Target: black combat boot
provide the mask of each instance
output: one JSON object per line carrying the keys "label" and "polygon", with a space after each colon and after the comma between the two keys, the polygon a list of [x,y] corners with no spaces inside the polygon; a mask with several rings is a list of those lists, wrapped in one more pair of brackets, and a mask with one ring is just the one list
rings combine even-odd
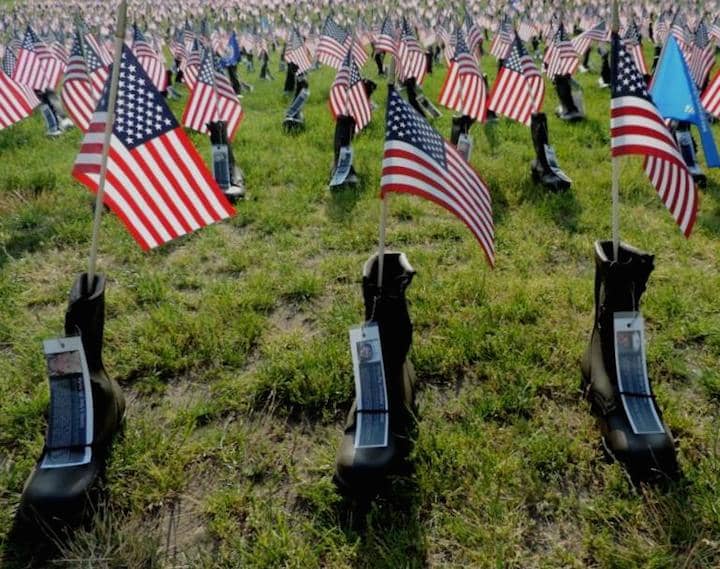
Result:
{"label": "black combat boot", "polygon": [[425,54],[426,60],[426,72],[431,75],[433,71],[433,51],[429,49],[428,49]]}
{"label": "black combat boot", "polygon": [[236,167],[233,154],[232,147],[228,139],[227,126],[227,121],[215,121],[207,124],[210,135],[212,148],[213,170],[214,177],[220,188],[226,197],[233,203],[245,195],[245,191],[242,172]]}
{"label": "black combat boot", "polygon": [[406,358],[412,341],[412,327],[405,297],[405,292],[415,273],[404,254],[388,252],[384,258],[383,285],[380,291],[377,286],[378,266],[378,255],[373,255],[366,263],[363,270],[363,292],[366,320],[378,323],[387,386],[389,431],[387,447],[355,448],[355,436],[357,420],[356,400],[352,406],[348,415],[342,441],[337,455],[335,481],[342,493],[358,497],[368,497],[378,492],[389,475],[400,473],[411,450],[415,424],[414,372],[410,363]]}
{"label": "black combat boot", "polygon": [[707,178],[697,161],[696,156],[696,144],[693,138],[690,130],[691,124],[685,121],[673,122],[672,130],[684,160],[696,184],[701,188],[707,187]]}
{"label": "black combat boot", "polygon": [[292,62],[288,62],[286,68],[286,76],[285,80],[284,89],[285,94],[289,95],[295,91],[296,83],[296,74],[299,69],[297,65]]}
{"label": "black combat boot", "polygon": [[175,77],[175,83],[178,84],[184,83],[184,73],[181,68],[181,62],[179,59],[175,59],[174,61]]}
{"label": "black combat boot", "polygon": [[579,68],[580,73],[587,73],[589,70],[589,61],[591,53],[591,49],[589,47],[585,52],[582,63]]}
{"label": "black combat boot", "polygon": [[406,80],[403,84],[407,91],[408,96],[408,100],[411,105],[419,114],[425,118],[427,118],[426,114],[423,108],[418,99],[417,86],[415,77],[411,77]]}
{"label": "black combat boot", "polygon": [[532,36],[531,41],[532,49],[534,53],[536,58],[539,58],[540,54],[540,40],[539,36]]}
{"label": "black combat boot", "polygon": [[295,95],[293,100],[286,112],[283,127],[286,132],[298,132],[304,128],[304,119],[303,108],[309,96],[309,86],[304,74],[299,74],[294,81],[295,87]]}
{"label": "black combat boot", "polygon": [[264,80],[274,80],[273,76],[269,69],[269,56],[267,52],[262,52],[260,56],[261,64],[260,74],[260,78]]}
{"label": "black combat boot", "polygon": [[602,62],[601,67],[601,74],[598,80],[598,85],[602,88],[609,88],[611,84],[611,71],[609,59],[609,51],[604,48],[599,48]]}
{"label": "black combat boot", "polygon": [[63,132],[63,130],[60,125],[60,119],[56,111],[56,108],[49,95],[49,90],[45,91],[36,90],[35,92],[41,103],[40,108],[46,127],[46,136],[55,138],[61,136]]}
{"label": "black combat boot", "polygon": [[379,77],[380,76],[385,76],[384,59],[384,52],[376,52],[374,56],[374,60],[376,64]]}
{"label": "black combat boot", "polygon": [[[613,261],[613,243],[609,241],[597,241],[595,245],[596,272],[595,281],[595,322],[590,342],[581,364],[584,390],[594,412],[598,417],[604,446],[610,455],[622,463],[634,481],[655,480],[664,477],[675,478],[679,475],[673,438],[667,427],[663,424],[664,432],[653,434],[636,434],[632,428],[619,393],[614,346],[614,313],[638,311],[641,297],[654,266],[654,257],[623,243],[619,246],[618,261]],[[649,396],[661,422],[662,416],[653,397]],[[649,397],[638,393],[635,397]]]}
{"label": "black combat boot", "polygon": [[536,153],[536,157],[531,164],[531,171],[533,180],[537,183],[539,183],[553,191],[563,191],[571,188],[571,181],[563,171],[559,168],[554,153],[554,149],[549,144],[547,118],[544,113],[533,113],[531,117],[531,131],[534,148]]}
{"label": "black combat boot", "polygon": [[461,133],[462,134],[468,135],[470,128],[475,122],[472,117],[465,115],[457,115],[452,117],[451,136],[451,143],[457,147]]}
{"label": "black combat boot", "polygon": [[120,430],[125,410],[125,399],[117,382],[107,376],[102,360],[102,351],[105,309],[104,301],[105,281],[103,275],[96,275],[93,290],[87,291],[87,274],[81,274],[71,289],[70,298],[65,320],[65,335],[70,336],[81,336],[91,380],[93,403],[94,436],[91,459],[88,464],[58,468],[40,468],[41,463],[48,449],[44,449],[43,454],[26,482],[22,495],[20,513],[23,518],[32,518],[37,515],[46,520],[78,521],[82,515],[95,482],[103,472],[114,435]]}
{"label": "black combat boot", "polygon": [[377,88],[377,83],[371,80],[367,79],[362,79],[363,86],[366,94],[368,98],[369,99],[376,90]]}
{"label": "black combat boot", "polygon": [[[350,148],[354,136],[356,123],[352,116],[345,115],[337,116],[334,140],[334,156],[331,186],[339,186],[343,184],[355,184],[359,181],[351,160],[349,165],[344,161],[340,160],[341,148]],[[342,170],[342,175],[338,171],[338,165]],[[336,180],[336,174],[339,174],[340,179]]]}
{"label": "black combat boot", "polygon": [[557,94],[562,106],[557,110],[556,115],[562,120],[573,122],[584,119],[584,115],[577,105],[573,95],[570,75],[559,75],[555,77],[555,85]]}
{"label": "black combat boot", "polygon": [[653,60],[651,68],[651,75],[654,75],[657,66],[659,62],[660,56],[662,52],[662,46],[660,45],[655,45],[654,48],[653,56]]}
{"label": "black combat boot", "polygon": [[296,97],[300,94],[303,89],[307,89],[309,86],[305,74],[300,74],[296,77],[295,86],[294,97]]}
{"label": "black combat boot", "polygon": [[242,90],[241,84],[237,74],[237,64],[227,66],[227,72],[229,80],[234,91],[236,95],[241,94]]}

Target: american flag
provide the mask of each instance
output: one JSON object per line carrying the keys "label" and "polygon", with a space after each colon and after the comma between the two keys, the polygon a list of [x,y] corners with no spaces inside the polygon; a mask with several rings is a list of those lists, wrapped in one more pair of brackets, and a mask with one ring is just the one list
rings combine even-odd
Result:
{"label": "american flag", "polygon": [[160,91],[167,90],[167,76],[165,64],[162,57],[154,50],[139,28],[135,25],[133,28],[133,41],[132,50],[138,61],[145,71],[155,87]]}
{"label": "american flag", "polygon": [[109,66],[95,49],[95,47],[88,41],[89,35],[84,36],[84,54],[85,62],[90,79],[93,86],[95,100],[97,100],[102,92],[106,81],[109,75]]}
{"label": "american flag", "polygon": [[606,26],[605,21],[601,21],[592,28],[573,38],[571,42],[575,50],[578,55],[584,55],[590,47],[592,41],[609,41],[608,31]]}
{"label": "american flag", "polygon": [[13,50],[8,46],[7,46],[4,53],[2,63],[2,68],[5,73],[8,77],[12,77],[15,69],[17,59]]}
{"label": "american flag", "polygon": [[509,56],[503,60],[503,64],[497,76],[490,95],[490,101],[488,107],[495,112],[517,121],[530,127],[532,114],[541,110],[544,97],[544,81],[517,34]]}
{"label": "american flag", "polygon": [[64,45],[62,45],[59,41],[55,41],[50,43],[48,47],[51,54],[56,60],[58,60],[63,68],[67,65],[69,58],[69,54]]}
{"label": "american flag", "polygon": [[378,52],[387,52],[392,54],[396,54],[396,29],[389,16],[386,16],[383,21],[381,29],[375,40],[375,50]]}
{"label": "american flag", "polygon": [[568,37],[563,24],[561,23],[546,54],[544,60],[547,65],[546,73],[548,77],[553,78],[559,75],[572,75],[578,67],[579,63],[578,55]]}
{"label": "american flag", "polygon": [[402,26],[402,30],[397,57],[398,71],[398,79],[403,82],[410,78],[415,78],[418,85],[422,84],[426,71],[427,62],[425,53],[415,36],[406,19],[403,19]]}
{"label": "american flag", "polygon": [[347,49],[345,44],[349,34],[334,21],[331,16],[327,16],[323,28],[319,37],[319,41],[316,52],[317,58],[320,63],[327,65],[339,70],[342,65]]}
{"label": "american flag", "polygon": [[464,23],[467,36],[467,44],[471,54],[475,54],[477,49],[483,43],[483,35],[482,30],[472,19],[466,9],[464,16]]}
{"label": "american flag", "polygon": [[18,52],[13,72],[12,79],[17,82],[36,90],[44,90],[52,85],[45,64],[46,60],[42,57],[43,53],[39,40],[30,26],[28,26],[21,46]]}
{"label": "american flag", "polygon": [[384,197],[388,192],[410,193],[425,198],[447,209],[459,218],[471,231],[480,244],[490,265],[494,265],[494,230],[490,194],[486,184],[450,143],[446,142],[391,86],[387,104],[386,128],[381,185],[381,193]]}
{"label": "american flag", "polygon": [[210,49],[206,49],[203,58],[196,84],[188,101],[182,120],[183,125],[199,132],[208,133],[207,123],[222,120],[227,122],[228,140],[232,141],[243,118],[243,112],[242,107],[231,85],[222,72],[216,70],[213,59],[213,55]]}
{"label": "american flag", "polygon": [[286,61],[294,63],[298,66],[298,73],[305,73],[313,66],[303,40],[296,28],[294,28],[291,33],[286,47],[285,56]]}
{"label": "american flag", "polygon": [[658,45],[662,45],[664,42],[668,32],[669,28],[666,17],[666,13],[662,13],[657,19],[656,22],[654,35],[655,37],[655,43]]}
{"label": "american flag", "polygon": [[715,44],[720,43],[720,26],[717,16],[711,25],[709,32],[709,36],[717,43]]}
{"label": "american flag", "polygon": [[689,43],[689,41],[686,22],[684,17],[679,10],[673,18],[669,30],[670,32],[676,39],[684,53]]}
{"label": "american flag", "polygon": [[545,39],[546,43],[550,43],[552,38],[553,30],[557,28],[560,24],[560,20],[557,14],[553,14],[550,19],[547,19],[545,24],[542,29],[542,37]]}
{"label": "american flag", "polygon": [[715,118],[720,118],[720,70],[712,79],[704,91],[701,100],[702,105],[708,113],[712,114]]}
{"label": "american flag", "polygon": [[487,108],[487,94],[484,80],[478,68],[476,60],[471,54],[463,36],[462,29],[458,28],[456,33],[455,50],[453,59],[446,75],[445,81],[441,89],[439,103],[448,108],[452,109],[481,122],[485,120]]}
{"label": "american flag", "polygon": [[47,81],[46,87],[57,89],[63,76],[67,58],[67,54],[62,46],[54,45],[49,45],[38,38],[32,28],[28,27],[29,32],[33,35],[33,40],[35,44],[35,50],[39,57],[45,69],[45,74]]}
{"label": "american flag", "polygon": [[73,121],[83,132],[87,131],[99,98],[100,92],[95,98],[94,91],[88,72],[83,53],[83,39],[79,32],[75,34],[71,49],[69,61],[65,73],[61,99],[68,114]]}
{"label": "american flag", "polygon": [[628,26],[626,30],[622,41],[627,50],[631,55],[637,68],[643,76],[648,75],[647,66],[643,54],[640,33],[637,24],[633,20]]}
{"label": "american flag", "polygon": [[[150,249],[234,214],[234,210],[222,193],[203,162],[138,61],[128,48],[123,47],[118,95],[109,153],[104,201],[118,216],[143,249]],[[95,193],[98,189],[102,149],[108,110],[110,80],[108,81],[73,168],[73,176]]]}
{"label": "american flag", "polygon": [[196,36],[191,24],[188,20],[186,20],[183,32],[183,36],[184,42],[186,46],[192,43]]}
{"label": "american flag", "polygon": [[363,46],[362,42],[351,33],[349,33],[344,45],[346,49],[351,48],[353,58],[358,67],[362,68],[368,60],[368,55]]}
{"label": "american flag", "polygon": [[184,41],[183,34],[182,30],[177,30],[173,36],[173,39],[170,45],[170,50],[172,54],[173,58],[181,62],[185,60],[187,56],[187,49]]}
{"label": "american flag", "polygon": [[39,102],[36,97],[32,94],[33,100],[28,99],[27,89],[23,89],[22,86],[10,78],[4,71],[0,70],[0,130],[4,129],[23,119],[31,114],[33,109]]}
{"label": "american flag", "polygon": [[490,54],[499,59],[503,59],[508,56],[513,44],[513,30],[512,25],[506,15],[499,25],[498,29],[493,39],[490,49]]}
{"label": "american flag", "polygon": [[702,20],[696,30],[693,45],[689,48],[691,53],[689,64],[689,69],[696,85],[702,87],[706,80],[714,63],[714,46],[710,41],[706,25]]}
{"label": "american flag", "polygon": [[437,28],[437,34],[443,47],[443,53],[446,60],[449,66],[454,55],[454,48],[451,44],[451,38],[449,33],[444,25],[439,25]]}
{"label": "american flag", "polygon": [[370,122],[372,115],[372,109],[363,83],[358,68],[349,50],[330,90],[330,98],[329,103],[331,111],[335,119],[342,115],[352,116],[355,121],[355,129],[357,133]]}
{"label": "american flag", "polygon": [[195,38],[192,43],[192,47],[189,52],[188,56],[184,61],[182,65],[183,75],[183,80],[188,88],[192,91],[195,87],[201,63],[202,63],[202,54],[198,40]]}
{"label": "american flag", "polygon": [[[86,43],[92,47],[92,51],[99,57],[104,67],[107,67],[112,64],[113,60],[111,53],[104,43],[99,41],[93,34],[87,33],[85,36]],[[87,58],[87,52],[86,54],[86,60]]]}
{"label": "american flag", "polygon": [[613,157],[628,155],[640,155],[645,157],[644,168],[647,175],[684,235],[689,236],[696,218],[697,208],[697,197],[694,182],[674,139],[648,93],[643,77],[639,72],[632,57],[621,43],[618,35],[613,33],[612,44],[613,55],[612,60],[611,146]]}
{"label": "american flag", "polygon": [[[15,55],[11,47],[7,46],[3,57],[2,68],[9,79],[13,76],[13,71],[15,67],[16,59]],[[21,83],[13,82],[22,92],[32,108],[34,108],[41,104],[34,90],[30,87]]]}
{"label": "american flag", "polygon": [[519,25],[518,34],[520,36],[521,40],[526,42],[531,40],[532,37],[537,33],[534,27],[527,19],[523,19]]}

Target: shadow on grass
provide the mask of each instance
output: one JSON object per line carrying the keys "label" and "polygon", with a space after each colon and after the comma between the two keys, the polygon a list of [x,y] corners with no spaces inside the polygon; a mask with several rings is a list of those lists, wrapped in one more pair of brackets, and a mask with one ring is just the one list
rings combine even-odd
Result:
{"label": "shadow on grass", "polygon": [[358,568],[371,568],[375,569],[400,567],[417,568],[427,567],[427,554],[423,528],[420,519],[420,496],[417,481],[412,474],[406,477],[400,477],[393,479],[384,492],[373,501],[343,501],[337,507],[337,516],[340,526],[350,540],[359,540],[358,554],[354,566]]}
{"label": "shadow on grass", "polygon": [[717,208],[713,211],[699,213],[697,219],[698,224],[714,236],[720,236],[720,208]]}
{"label": "shadow on grass", "polygon": [[5,544],[5,552],[0,562],[3,569],[44,569],[48,567],[103,567],[107,568],[124,567],[162,567],[162,559],[168,552],[162,550],[162,517],[152,517],[132,518],[111,506],[110,495],[105,487],[93,490],[93,502],[82,513],[80,518],[67,524],[56,521],[40,521],[17,517]]}
{"label": "shadow on grass", "polygon": [[363,178],[357,186],[347,185],[329,189],[330,197],[326,201],[326,216],[332,221],[338,223],[343,223],[350,219],[357,204],[365,191],[365,183]]}
{"label": "shadow on grass", "polygon": [[[62,540],[62,530],[54,529],[50,527],[42,527],[22,521],[16,518],[12,528],[6,539],[3,557],[0,560],[0,566],[7,569],[34,568],[46,567],[51,564],[53,559],[58,558],[59,550],[56,543],[59,535]],[[70,532],[65,532],[65,539],[69,538]]]}
{"label": "shadow on grass", "polygon": [[703,517],[697,510],[697,503],[693,500],[693,496],[697,491],[687,479],[682,478],[678,481],[662,484],[656,487],[643,486],[640,490],[645,502],[645,513],[652,522],[658,533],[657,540],[679,551],[689,552],[690,556],[687,561],[686,566],[693,566],[691,556],[702,557],[703,542],[707,541],[706,537],[709,529],[698,522]]}
{"label": "shadow on grass", "polygon": [[486,137],[491,150],[491,154],[494,156],[496,155],[500,145],[500,137],[498,136],[498,132],[499,124],[498,120],[495,120],[486,122],[482,125],[483,130]]}
{"label": "shadow on grass", "polygon": [[42,248],[44,244],[56,235],[55,227],[42,222],[38,224],[20,228],[11,232],[10,238],[4,243],[0,242],[0,269],[11,260],[14,260],[27,254],[35,252]]}
{"label": "shadow on grass", "polygon": [[701,204],[697,219],[698,224],[715,236],[720,235],[720,207],[716,207],[713,211],[707,210],[703,212],[702,203],[702,194],[704,193],[710,195],[717,200],[720,200],[720,186],[716,181],[708,177],[706,189],[700,190],[700,198]]}
{"label": "shadow on grass", "polygon": [[537,206],[539,211],[559,227],[570,233],[575,233],[579,231],[578,223],[582,208],[576,197],[572,187],[566,191],[554,192],[536,183],[529,176],[520,186],[521,200],[530,202]]}

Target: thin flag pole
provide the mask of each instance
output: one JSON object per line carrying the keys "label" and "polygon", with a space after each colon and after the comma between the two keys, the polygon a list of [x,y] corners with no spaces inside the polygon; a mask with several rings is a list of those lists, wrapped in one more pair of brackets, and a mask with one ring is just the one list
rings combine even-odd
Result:
{"label": "thin flag pole", "polygon": [[[383,280],[384,262],[385,249],[386,229],[388,213],[388,198],[381,191],[381,216],[379,232],[378,268],[378,279],[377,283],[378,289],[382,289]],[[396,59],[394,55],[391,60],[388,72],[388,87],[394,86],[395,82],[396,66]]]}
{"label": "thin flag pole", "polygon": [[115,50],[105,128],[98,189],[96,199],[90,255],[88,265],[88,287],[94,287],[94,281],[96,269],[99,232],[101,222],[109,152],[115,112],[122,55],[127,24],[127,0],[121,0],[117,13],[117,19],[115,41]]}
{"label": "thin flag pole", "polygon": [[[613,255],[614,261],[618,262],[618,255],[620,239],[620,199],[619,195],[620,173],[619,157],[612,157],[611,161],[612,165],[612,229]],[[612,24],[611,28],[612,34],[619,34],[619,17],[617,0],[613,0],[612,5]],[[615,65],[614,56],[611,43],[610,58],[611,56],[611,67]]]}

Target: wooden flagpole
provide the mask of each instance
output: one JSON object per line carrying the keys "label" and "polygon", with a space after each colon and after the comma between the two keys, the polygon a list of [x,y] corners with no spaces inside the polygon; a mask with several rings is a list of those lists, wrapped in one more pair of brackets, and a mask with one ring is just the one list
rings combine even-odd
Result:
{"label": "wooden flagpole", "polygon": [[[613,257],[614,261],[618,262],[618,255],[620,239],[620,200],[619,196],[620,166],[618,157],[612,157],[611,161],[612,165],[612,227]],[[612,34],[619,34],[619,21],[618,4],[617,0],[612,0],[612,21],[611,30]],[[611,64],[611,69],[616,63],[614,60],[615,56],[613,52],[611,38],[611,48],[610,52]]]}
{"label": "wooden flagpole", "polygon": [[99,232],[101,222],[109,151],[113,127],[123,49],[127,23],[127,0],[122,0],[118,7],[115,40],[115,50],[104,136],[99,182],[95,207],[91,246],[88,267],[88,292],[91,293],[94,288],[94,281],[96,269]]}
{"label": "wooden flagpole", "polygon": [[[381,216],[379,234],[378,267],[378,279],[377,284],[379,289],[382,290],[384,265],[385,245],[387,219],[388,215],[388,199],[385,195],[381,193]],[[396,60],[394,55],[391,60],[388,72],[388,87],[395,86],[396,64]]]}

